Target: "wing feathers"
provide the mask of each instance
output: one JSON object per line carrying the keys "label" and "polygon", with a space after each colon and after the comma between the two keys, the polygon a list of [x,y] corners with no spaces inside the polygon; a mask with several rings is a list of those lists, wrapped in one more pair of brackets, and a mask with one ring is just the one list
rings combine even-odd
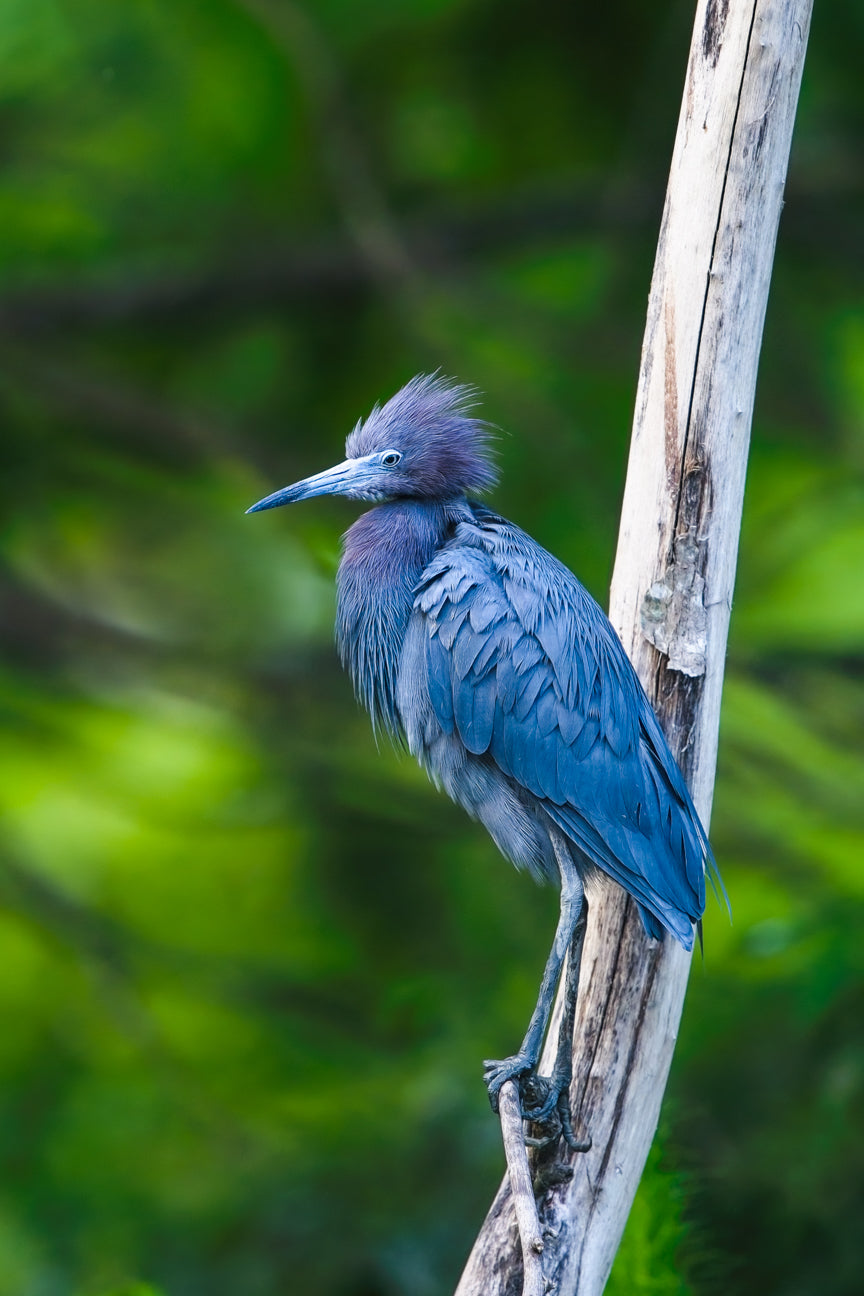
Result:
{"label": "wing feathers", "polygon": [[443,733],[457,732],[468,752],[497,765],[503,774],[530,793],[586,857],[624,886],[645,910],[648,929],[656,935],[658,920],[690,949],[693,924],[704,910],[705,866],[714,862],[679,769],[617,637],[604,615],[573,575],[521,531],[475,504],[475,523],[463,522],[426,569],[416,592],[412,626],[419,617],[427,650],[412,655],[412,669],[426,668],[422,686]]}

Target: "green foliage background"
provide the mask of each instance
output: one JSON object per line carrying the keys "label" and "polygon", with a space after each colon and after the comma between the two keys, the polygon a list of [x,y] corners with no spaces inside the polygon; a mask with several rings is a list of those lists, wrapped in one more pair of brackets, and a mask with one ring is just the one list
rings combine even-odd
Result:
{"label": "green foliage background", "polygon": [[[330,646],[338,536],[357,511],[343,500],[247,519],[242,510],[270,489],[334,462],[354,421],[416,371],[443,367],[485,390],[485,414],[502,428],[499,506],[568,562],[603,601],[611,570],[645,304],[693,12],[682,0],[610,5],[442,0],[287,3],[271,0],[0,0],[0,408],[3,431],[0,942],[0,1296],[276,1296],[433,1296],[450,1291],[502,1168],[498,1137],[479,1078],[479,1061],[518,1040],[551,934],[556,900],[504,866],[483,834],[429,787],[413,764],[375,746]],[[864,714],[864,317],[861,4],[817,5],[767,323],[729,656],[713,834],[736,918],[708,909],[704,968],[696,963],[661,1129],[609,1288],[612,1293],[844,1296],[861,1290],[864,1192],[864,782],[859,746]]]}

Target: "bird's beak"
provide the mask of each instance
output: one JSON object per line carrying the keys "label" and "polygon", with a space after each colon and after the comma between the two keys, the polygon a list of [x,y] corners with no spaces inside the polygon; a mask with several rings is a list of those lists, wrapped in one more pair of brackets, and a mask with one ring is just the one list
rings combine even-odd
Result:
{"label": "bird's beak", "polygon": [[274,492],[247,509],[247,514],[263,511],[317,496],[331,494],[340,494],[358,498],[368,497],[374,480],[379,474],[378,466],[370,462],[376,456],[367,456],[347,460],[327,470]]}

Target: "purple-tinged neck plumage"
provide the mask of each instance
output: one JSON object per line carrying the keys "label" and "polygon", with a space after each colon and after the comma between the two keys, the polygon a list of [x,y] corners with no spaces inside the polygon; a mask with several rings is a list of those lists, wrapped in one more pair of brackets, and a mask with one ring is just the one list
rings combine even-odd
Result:
{"label": "purple-tinged neck plumage", "polygon": [[342,663],[350,675],[358,698],[370,712],[373,722],[398,735],[401,728],[396,707],[395,688],[398,672],[398,660],[413,605],[415,588],[423,571],[460,518],[471,515],[464,499],[443,503],[405,499],[384,504],[361,516],[343,537],[343,555],[337,575],[336,641]]}
{"label": "purple-tinged neck plumage", "polygon": [[376,406],[365,420],[358,423],[347,439],[346,453],[349,460],[380,452],[395,451],[401,459],[384,486],[384,493],[390,497],[438,499],[450,499],[461,495],[484,492],[495,484],[497,474],[492,458],[489,425],[471,413],[477,401],[476,390],[439,375],[417,375],[382,407]]}

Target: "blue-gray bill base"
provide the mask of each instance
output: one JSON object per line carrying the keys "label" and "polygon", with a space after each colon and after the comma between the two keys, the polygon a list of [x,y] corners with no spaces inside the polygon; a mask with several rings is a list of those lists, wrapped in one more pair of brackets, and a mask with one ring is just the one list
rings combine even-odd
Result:
{"label": "blue-gray bill base", "polygon": [[[570,571],[524,532],[473,498],[496,483],[488,425],[474,415],[475,390],[440,376],[419,375],[357,425],[347,439],[345,462],[266,497],[247,511],[257,512],[328,493],[376,503],[347,532],[337,579],[337,642],[341,659],[374,723],[404,742],[439,787],[484,825],[504,856],[539,880],[558,880],[561,915],[525,1039],[514,1056],[485,1063],[485,1081],[494,1110],[504,1081],[517,1081],[525,1120],[548,1123],[576,1149],[569,1106],[573,1026],[587,910],[584,881],[599,870],[624,888],[636,901],[648,936],[659,941],[668,932],[689,951],[705,905],[706,873],[718,881],[711,849],[677,764],[623,647],[603,611]],[[569,949],[565,1007],[552,1077],[535,1073],[556,989]]]}

